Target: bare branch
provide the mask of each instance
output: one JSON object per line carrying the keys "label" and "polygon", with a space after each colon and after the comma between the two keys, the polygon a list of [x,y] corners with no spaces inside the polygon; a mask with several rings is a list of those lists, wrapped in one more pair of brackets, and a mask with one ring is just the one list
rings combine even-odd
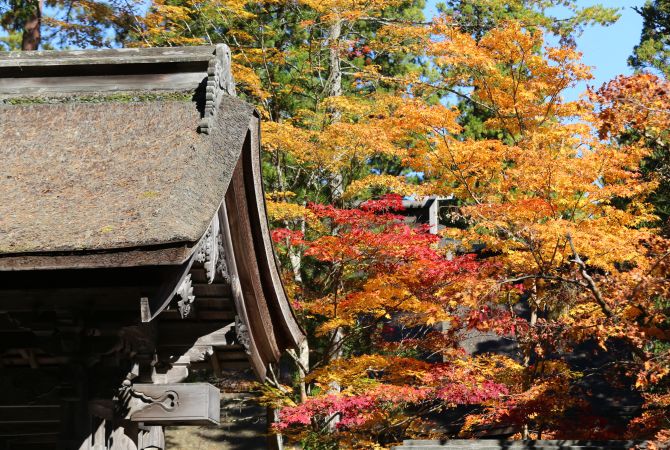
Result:
{"label": "bare branch", "polygon": [[573,262],[577,264],[580,268],[580,274],[584,279],[589,290],[605,315],[609,318],[613,318],[613,313],[612,311],[605,301],[600,290],[595,282],[588,272],[586,265],[577,252],[573,242],[571,234],[567,232],[566,236],[573,254]]}

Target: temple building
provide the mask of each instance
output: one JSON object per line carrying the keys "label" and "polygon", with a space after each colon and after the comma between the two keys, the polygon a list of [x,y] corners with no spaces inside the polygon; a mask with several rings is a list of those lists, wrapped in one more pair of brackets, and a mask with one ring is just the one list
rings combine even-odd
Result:
{"label": "temple building", "polygon": [[0,445],[0,449],[165,449],[164,425],[216,423],[219,419],[219,390],[204,382],[187,382],[194,369],[207,367],[216,373],[250,366],[260,381],[271,375],[283,351],[298,346],[304,337],[294,317],[281,282],[267,224],[261,175],[259,115],[253,107],[236,97],[230,69],[230,50],[224,45],[197,47],[0,53]]}

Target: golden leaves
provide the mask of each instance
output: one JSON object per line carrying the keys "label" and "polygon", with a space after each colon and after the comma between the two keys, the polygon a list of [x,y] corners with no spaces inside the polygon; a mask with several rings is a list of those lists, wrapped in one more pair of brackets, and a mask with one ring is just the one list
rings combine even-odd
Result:
{"label": "golden leaves", "polygon": [[344,193],[344,199],[350,199],[358,197],[373,188],[385,188],[386,191],[408,196],[422,196],[431,194],[434,192],[429,190],[423,185],[412,184],[408,182],[407,178],[403,176],[383,175],[370,175],[363,178],[351,182]]}
{"label": "golden leaves", "polygon": [[303,220],[310,222],[314,220],[314,216],[310,210],[304,206],[283,201],[266,200],[266,205],[268,217],[271,221],[292,222]]}

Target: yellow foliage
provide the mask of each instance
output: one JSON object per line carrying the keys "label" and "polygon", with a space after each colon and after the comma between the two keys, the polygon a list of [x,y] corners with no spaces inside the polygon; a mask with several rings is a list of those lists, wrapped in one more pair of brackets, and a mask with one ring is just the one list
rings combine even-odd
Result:
{"label": "yellow foliage", "polygon": [[315,219],[313,214],[309,209],[304,206],[284,201],[276,201],[267,199],[266,202],[266,206],[268,217],[271,221],[288,222],[294,222],[304,220],[308,222],[313,222]]}

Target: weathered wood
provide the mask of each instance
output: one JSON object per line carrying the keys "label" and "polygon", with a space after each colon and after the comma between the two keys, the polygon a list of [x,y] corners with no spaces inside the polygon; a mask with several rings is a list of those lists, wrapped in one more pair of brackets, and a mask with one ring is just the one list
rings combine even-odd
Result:
{"label": "weathered wood", "polygon": [[[31,436],[34,434],[42,434],[57,435],[60,431],[60,421],[51,421],[49,422],[43,421],[33,422],[11,423],[0,424],[0,436],[5,437]],[[36,430],[36,424],[39,425]]]}
{"label": "weathered wood", "polygon": [[[243,361],[239,360],[227,361],[219,359],[219,363],[222,371],[243,371],[249,369],[249,361]],[[208,371],[211,367],[211,362],[200,362],[198,363],[192,363],[189,369],[196,371]]]}
{"label": "weathered wood", "polygon": [[[216,310],[204,310],[200,308],[200,305],[196,305],[196,309],[194,313],[192,313],[190,317],[194,319],[199,319],[207,321],[217,321],[224,322],[234,320],[236,313],[232,308],[232,304],[226,301],[223,305],[226,309]],[[166,310],[161,313],[161,317],[172,320],[181,319],[181,314],[176,310]]]}
{"label": "weathered wood", "polygon": [[243,152],[242,159],[247,199],[251,205],[247,208],[252,236],[251,236],[255,249],[261,281],[268,300],[268,306],[273,322],[279,329],[276,334],[280,341],[279,345],[285,348],[297,348],[304,339],[304,335],[297,322],[288,301],[279,272],[273,245],[271,241],[266,214],[265,196],[261,174],[260,148],[260,119],[256,114],[250,126],[248,148]]}
{"label": "weathered wood", "polygon": [[0,78],[0,96],[41,96],[51,94],[80,94],[88,92],[129,92],[146,91],[150,92],[171,91],[188,91],[195,90],[204,79],[204,72],[189,72],[185,73],[159,74],[118,75],[114,76],[106,75],[102,76],[50,77],[4,78]]}
{"label": "weathered wood", "polygon": [[8,256],[0,256],[0,271],[21,271],[44,270],[75,269],[116,268],[144,266],[156,266],[181,264],[192,255],[192,246],[181,245],[173,248],[147,249],[128,249],[102,253],[70,254],[60,254]]}
{"label": "weathered wood", "polygon": [[144,322],[149,322],[158,316],[170,303],[187,277],[190,269],[194,261],[192,257],[179,267],[174,267],[170,268],[170,272],[161,286],[157,294],[149,298],[148,307],[148,313],[140,319]]}
{"label": "weathered wood", "polygon": [[116,267],[104,269],[35,270],[12,272],[0,271],[0,311],[23,311],[52,309],[58,306],[65,310],[89,308],[111,310],[121,310],[136,309],[137,303],[142,296],[153,297],[174,274],[179,273],[179,266],[164,266]]}
{"label": "weathered wood", "polygon": [[212,322],[190,321],[159,321],[156,325],[161,344],[168,345],[171,343],[187,343],[190,341],[192,344],[199,339],[213,334],[218,337],[216,333],[220,331],[226,323]]}
{"label": "weathered wood", "polygon": [[194,282],[193,286],[194,290],[194,294],[198,299],[202,299],[204,297],[230,297],[230,289],[228,285],[223,283],[217,284],[206,284],[198,283]]}
{"label": "weathered wood", "polygon": [[[230,283],[231,293],[240,322],[248,326],[250,322],[249,314],[248,314],[236,261],[235,252],[231,231],[229,215],[225,200],[221,206],[219,212],[219,218],[222,225],[221,231],[222,243],[230,279]],[[246,342],[243,343],[254,371],[260,380],[265,380],[267,367],[260,354],[257,349],[257,345],[254,336],[250,333]]]}
{"label": "weathered wood", "polygon": [[258,266],[260,261],[251,255],[256,255],[249,216],[249,206],[246,195],[242,161],[239,161],[234,173],[226,198],[226,205],[235,255],[235,260],[249,321],[248,326],[255,339],[258,350],[265,362],[273,362],[278,360],[281,354],[278,347],[273,324],[269,310],[269,306],[264,293]]}
{"label": "weathered wood", "polygon": [[163,47],[106,49],[92,50],[44,51],[14,51],[4,53],[0,59],[0,67],[59,66],[81,65],[130,64],[169,63],[195,61],[209,61],[215,51],[215,46],[192,46],[190,47]]}
{"label": "weathered wood", "polygon": [[162,450],[166,448],[164,432],[162,426],[140,426],[140,432],[139,430],[137,449],[140,450]]}
{"label": "weathered wood", "polygon": [[40,422],[44,421],[48,422],[60,420],[61,406],[56,404],[52,405],[0,405],[0,424],[5,424],[29,422]]}
{"label": "weathered wood", "polygon": [[214,58],[210,58],[207,75],[205,98],[205,110],[199,126],[200,131],[207,134],[211,133],[213,125],[220,107],[221,98],[225,95],[235,95],[235,85],[232,78],[231,67],[231,56],[230,49],[224,45],[217,45],[214,54]]}
{"label": "weathered wood", "polygon": [[131,415],[130,419],[135,422],[142,422],[153,425],[182,424],[220,424],[220,393],[216,387],[207,383],[178,383],[176,384],[134,384],[132,389],[147,396],[158,399],[165,395],[167,391],[176,393],[175,406],[169,409],[159,404],[152,404]]}
{"label": "weathered wood", "polygon": [[78,448],[78,450],[138,450],[138,448],[133,440],[126,433],[132,430],[127,430],[122,426],[115,426],[105,420],[99,420],[97,426]]}
{"label": "weathered wood", "polygon": [[[53,148],[53,161],[67,161],[65,168],[43,178],[51,184],[26,191],[49,193],[28,201],[9,184],[11,204],[42,204],[38,211],[47,211],[63,188],[58,183],[66,169],[73,180],[99,180],[87,171],[100,169],[106,176],[121,168],[123,174],[151,159],[157,143],[167,147],[164,160],[180,162],[172,166],[152,163],[110,188],[104,183],[74,186],[87,194],[67,190],[75,204],[40,217],[24,213],[41,226],[30,236],[31,227],[11,224],[5,237],[12,240],[0,258],[0,364],[4,365],[0,381],[7,391],[19,378],[32,376],[39,388],[13,392],[3,399],[9,407],[38,402],[54,402],[41,409],[0,409],[0,428],[43,430],[50,441],[43,448],[78,448],[59,444],[74,436],[91,436],[90,449],[136,448],[127,438],[138,436],[136,428],[142,424],[140,447],[163,447],[159,425],[178,423],[217,423],[219,414],[219,392],[214,386],[179,383],[194,369],[247,371],[251,365],[261,380],[265,378],[268,364],[278,360],[283,350],[301,339],[280,281],[269,235],[261,182],[259,120],[252,107],[227,95],[234,92],[226,46],[179,49],[132,49],[72,52],[6,53],[0,56],[0,97],[42,96],[35,106],[31,98],[8,101],[0,106],[6,130],[21,128],[9,119],[40,114],[42,125],[59,116],[54,111],[76,124],[60,135],[85,137],[91,167],[78,167],[79,147],[68,140],[61,141],[53,126],[32,130]],[[25,161],[17,159],[11,163],[24,168],[43,157],[29,152],[42,144],[9,132],[7,139],[17,139],[9,149],[24,148]],[[126,98],[111,93],[150,93],[142,103],[120,106]],[[85,204],[89,198],[96,198],[95,215],[72,212],[76,204]],[[90,431],[87,410],[108,421]],[[107,115],[108,105],[83,104],[101,99],[115,101],[116,115]],[[194,308],[184,319],[176,309],[177,300]],[[132,433],[117,426],[132,417]],[[59,217],[66,210],[69,219],[49,222],[49,218]],[[147,124],[123,129],[129,116],[134,124]],[[31,237],[26,246],[16,242],[23,236]],[[10,210],[10,217],[21,217],[17,208]],[[146,298],[144,315],[140,313],[141,298]],[[112,198],[105,195],[111,191],[123,193]],[[174,97],[162,96],[165,91],[177,92]],[[211,134],[196,133],[201,113],[200,130]],[[116,158],[125,164],[113,168]],[[115,142],[120,134],[129,141]],[[111,116],[113,120],[87,120]],[[175,97],[183,102],[161,100]]]}
{"label": "weathered wood", "polygon": [[59,366],[70,362],[74,359],[67,357],[59,357],[43,356],[35,357],[32,361],[28,358],[17,356],[2,356],[0,360],[3,366],[7,367],[12,366],[24,366],[28,365],[32,368],[37,368],[43,366]]}
{"label": "weathered wood", "polygon": [[217,351],[216,355],[219,361],[225,362],[230,361],[247,361],[247,354],[243,351],[239,351],[235,352],[231,351]]}

